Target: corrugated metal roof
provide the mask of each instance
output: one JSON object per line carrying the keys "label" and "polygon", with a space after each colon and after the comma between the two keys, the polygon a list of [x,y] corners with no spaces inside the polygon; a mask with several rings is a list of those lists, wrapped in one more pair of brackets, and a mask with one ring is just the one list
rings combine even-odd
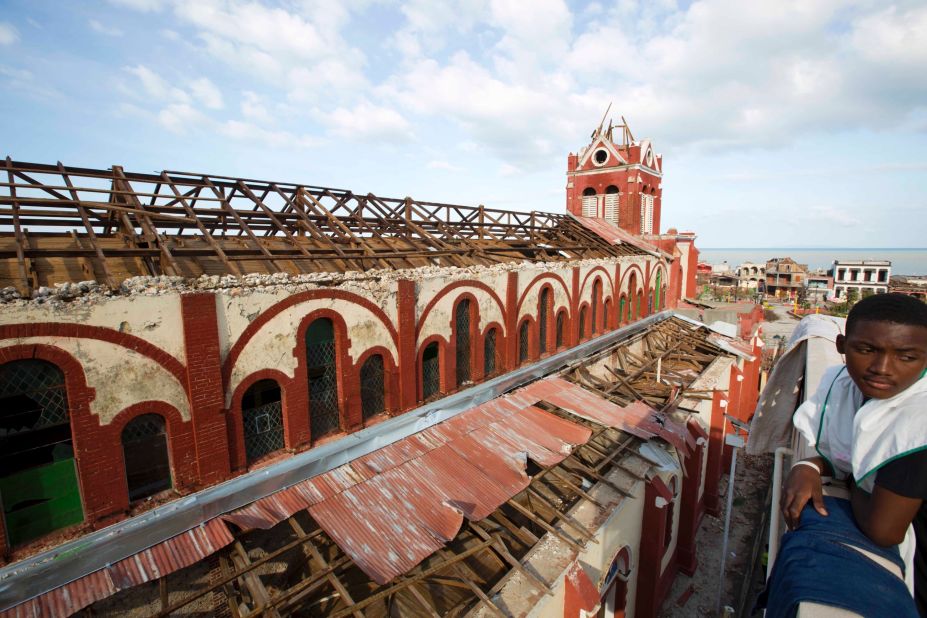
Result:
{"label": "corrugated metal roof", "polygon": [[665,440],[684,453],[686,448],[694,446],[694,442],[684,427],[667,418],[660,417],[655,409],[639,401],[623,407],[604,399],[578,385],[558,377],[550,377],[533,383],[515,393],[522,401],[546,401],[576,415],[620,430],[643,439],[649,439],[657,436]]}
{"label": "corrugated metal roof", "polygon": [[671,259],[672,256],[662,251],[657,247],[602,218],[594,218],[571,215],[575,219],[580,222],[583,226],[611,244],[619,245],[621,244],[630,245],[658,257],[666,257]]}
{"label": "corrugated metal roof", "polygon": [[527,457],[546,467],[559,463],[591,436],[591,430],[534,406],[541,399],[574,414],[645,439],[659,436],[681,449],[693,438],[685,428],[656,417],[653,409],[640,402],[623,408],[565,380],[556,377],[544,379],[485,403],[339,467],[215,518],[196,528],[4,612],[0,616],[68,615],[116,592],[158,578],[195,563],[234,540],[225,521],[245,530],[270,528],[304,508],[370,579],[383,584],[411,569],[456,536],[464,519],[481,520],[528,486],[530,479],[525,473]]}
{"label": "corrugated metal roof", "polygon": [[191,565],[214,553],[234,540],[225,523],[218,519],[214,519],[141,552],[46,593],[0,613],[2,617],[20,618],[31,617],[66,616],[120,591],[154,580]]}

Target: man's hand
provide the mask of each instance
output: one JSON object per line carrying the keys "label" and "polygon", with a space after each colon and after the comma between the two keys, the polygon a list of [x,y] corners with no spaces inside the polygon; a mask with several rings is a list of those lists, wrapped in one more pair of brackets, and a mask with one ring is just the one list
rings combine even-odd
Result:
{"label": "man's hand", "polygon": [[[800,514],[807,503],[810,499],[816,511],[824,516],[828,515],[823,499],[821,475],[814,467],[806,465],[799,465],[792,468],[785,482],[780,501],[780,508],[789,529],[794,529],[800,521]],[[821,463],[811,459],[820,467]]]}

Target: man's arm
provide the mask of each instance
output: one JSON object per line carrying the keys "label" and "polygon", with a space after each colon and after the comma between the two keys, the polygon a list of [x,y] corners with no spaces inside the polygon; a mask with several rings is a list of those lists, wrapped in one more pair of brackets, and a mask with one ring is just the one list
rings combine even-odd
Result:
{"label": "man's arm", "polygon": [[903,541],[908,527],[911,523],[922,503],[921,499],[902,496],[876,484],[872,493],[869,494],[854,484],[851,493],[851,502],[854,516],[859,527],[873,542],[883,546],[897,545]]}

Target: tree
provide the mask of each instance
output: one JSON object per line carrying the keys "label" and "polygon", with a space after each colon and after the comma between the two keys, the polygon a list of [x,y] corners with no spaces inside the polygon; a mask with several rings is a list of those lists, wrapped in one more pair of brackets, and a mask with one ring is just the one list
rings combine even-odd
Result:
{"label": "tree", "polygon": [[859,298],[859,292],[857,288],[849,288],[847,291],[847,312],[858,302]]}

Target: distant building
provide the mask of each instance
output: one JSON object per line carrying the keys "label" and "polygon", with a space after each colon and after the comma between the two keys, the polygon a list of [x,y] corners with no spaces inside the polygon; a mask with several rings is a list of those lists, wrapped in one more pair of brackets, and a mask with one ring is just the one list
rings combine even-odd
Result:
{"label": "distant building", "polygon": [[735,272],[739,280],[739,286],[743,288],[753,289],[762,288],[765,277],[766,268],[765,264],[761,264],[749,262],[744,262],[739,265]]}
{"label": "distant building", "polygon": [[826,270],[819,269],[808,273],[807,282],[807,301],[814,303],[822,303],[833,296],[834,288],[833,278]]}
{"label": "distant building", "polygon": [[799,291],[804,288],[807,277],[807,265],[797,263],[789,257],[775,258],[767,261],[765,277],[766,292],[777,297],[785,297],[792,298],[797,296]]}
{"label": "distant building", "polygon": [[856,289],[860,298],[871,294],[888,292],[888,287],[891,275],[891,261],[859,260],[834,260],[831,271],[833,275],[834,293],[835,298],[840,301],[846,301],[849,290]]}
{"label": "distant building", "polygon": [[917,297],[923,301],[927,301],[927,277],[901,276],[890,276],[889,291],[894,292],[902,293]]}

